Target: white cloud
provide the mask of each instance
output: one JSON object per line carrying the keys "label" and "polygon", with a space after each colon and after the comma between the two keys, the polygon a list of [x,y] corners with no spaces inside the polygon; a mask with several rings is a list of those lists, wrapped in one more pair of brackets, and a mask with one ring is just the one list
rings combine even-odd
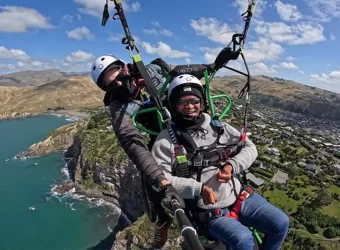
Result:
{"label": "white cloud", "polygon": [[159,31],[159,33],[165,36],[171,37],[172,35],[173,37],[173,32],[170,32],[172,31],[165,29],[163,29]]}
{"label": "white cloud", "polygon": [[[93,16],[102,17],[105,1],[89,0],[73,0],[73,1],[81,6],[78,9],[81,13],[86,14]],[[126,0],[122,0],[122,4],[124,11],[129,12],[137,12],[141,10],[141,6],[139,2],[128,3],[128,1]],[[109,10],[113,9],[114,7],[114,3],[110,1],[109,2]]]}
{"label": "white cloud", "polygon": [[209,17],[211,18],[207,18],[201,17],[200,19],[196,20],[191,20],[190,23],[191,27],[195,30],[197,35],[206,37],[212,41],[223,44],[229,43],[231,39],[234,32],[231,27],[229,27],[227,23],[222,23],[215,18]]}
{"label": "white cloud", "polygon": [[310,75],[310,80],[315,81],[319,81],[327,83],[339,83],[340,79],[340,71],[333,71],[329,73],[314,74],[316,73]]}
{"label": "white cloud", "polygon": [[153,27],[154,28],[148,29],[143,29],[143,33],[149,35],[154,35],[158,36],[159,34],[170,37],[174,35],[170,30],[165,29],[161,29],[160,23],[156,21],[152,21],[151,23]]}
{"label": "white cloud", "polygon": [[288,25],[282,22],[276,22],[268,23],[261,21],[257,21],[254,29],[257,34],[262,36],[266,36],[276,42],[285,43],[292,45],[307,44],[313,44],[318,42],[325,41],[326,39],[323,34],[324,28],[320,24],[312,23],[307,23],[303,22],[298,24]]}
{"label": "white cloud", "polygon": [[297,21],[301,19],[302,17],[302,15],[298,10],[296,5],[286,4],[282,3],[281,1],[277,1],[275,4],[277,11],[282,20],[287,21]]}
{"label": "white cloud", "polygon": [[72,23],[75,17],[78,19],[76,20],[81,20],[81,15],[80,15],[77,13],[74,15],[65,14],[61,19],[63,21],[70,23]]}
{"label": "white cloud", "polygon": [[74,18],[72,15],[66,14],[61,18],[61,20],[66,22],[71,23],[73,22],[73,18]]}
{"label": "white cloud", "polygon": [[154,28],[150,28],[152,29],[143,29],[143,33],[149,35],[156,35],[157,36],[158,34],[157,30]]}
{"label": "white cloud", "polygon": [[9,49],[2,46],[0,46],[0,59],[10,59],[21,60],[25,61],[30,60],[31,57],[29,56],[23,51],[19,49]]}
{"label": "white cloud", "polygon": [[[233,4],[234,6],[238,7],[239,11],[239,14],[242,14],[247,11],[248,7],[248,2],[243,0],[235,0]],[[262,1],[257,1],[256,8],[255,6],[254,16],[256,17],[260,16],[265,9],[266,7],[267,1],[261,0]]]}
{"label": "white cloud", "polygon": [[309,79],[314,82],[316,86],[325,89],[327,89],[331,91],[336,91],[334,92],[340,93],[340,70],[336,70],[328,73],[322,73],[318,74],[316,73],[310,74]]}
{"label": "white cloud", "polygon": [[148,54],[153,54],[158,55],[163,58],[179,58],[190,57],[191,55],[190,53],[172,49],[169,45],[163,42],[158,42],[158,45],[154,47],[150,43],[146,42],[143,42],[141,43],[143,47]]}
{"label": "white cloud", "polygon": [[244,53],[245,57],[248,62],[261,62],[267,60],[271,61],[274,60],[278,59],[280,55],[284,54],[284,49],[278,44],[273,42],[268,39],[264,38],[261,38],[257,41],[249,42],[247,46],[244,49]]}
{"label": "white cloud", "polygon": [[282,68],[296,70],[298,69],[298,65],[297,67],[294,63],[290,62],[283,62],[278,65]]}
{"label": "white cloud", "polygon": [[208,47],[202,47],[198,49],[201,49],[199,50],[205,52],[203,58],[204,56],[205,62],[209,64],[214,62],[218,54],[223,48],[223,47],[210,48]]}
{"label": "white cloud", "polygon": [[139,2],[135,2],[130,4],[132,5],[128,5],[126,2],[124,5],[124,1],[123,4],[124,6],[125,4],[125,7],[123,6],[124,9],[126,9],[126,11],[137,12],[141,10],[141,6]]}
{"label": "white cloud", "polygon": [[187,64],[190,64],[191,63],[191,59],[190,58],[186,58],[185,60]]}
{"label": "white cloud", "polygon": [[7,73],[14,71],[33,70],[41,70],[51,68],[49,64],[48,63],[44,63],[40,61],[25,62],[19,61],[18,62],[11,64],[0,64],[0,69],[1,69]]}
{"label": "white cloud", "polygon": [[250,73],[254,75],[257,75],[262,74],[260,75],[267,74],[274,74],[278,72],[274,69],[269,67],[263,63],[256,63],[249,66],[250,72]]}
{"label": "white cloud", "polygon": [[336,36],[332,33],[330,34],[330,38],[332,41],[336,40]]}
{"label": "white cloud", "polygon": [[123,37],[123,35],[121,34],[115,33],[117,34],[112,34],[109,36],[108,41],[112,42],[121,41]]}
{"label": "white cloud", "polygon": [[36,10],[32,8],[21,7],[15,6],[3,6],[5,7],[0,6],[0,32],[25,32],[31,29],[37,28],[38,29],[50,29],[54,26],[49,23],[48,19]]}
{"label": "white cloud", "polygon": [[152,21],[151,23],[154,27],[159,28],[160,28],[160,23],[157,21]]}
{"label": "white cloud", "polygon": [[84,26],[73,29],[74,30],[69,31],[66,31],[67,34],[69,38],[77,40],[81,40],[86,39],[93,40],[95,37],[93,33],[87,28]]}
{"label": "white cloud", "polygon": [[[261,39],[257,41],[249,42],[244,49],[244,54],[247,62],[252,63],[256,63],[261,62],[266,60],[271,61],[278,59],[281,54],[283,54],[284,50],[280,45],[269,40],[264,38],[259,38]],[[218,54],[224,47],[208,48],[210,47],[202,47],[199,49],[205,53],[204,58],[207,63],[213,63]]]}
{"label": "white cloud", "polygon": [[90,53],[85,52],[80,50],[73,52],[65,58],[69,62],[87,62],[94,59],[94,55]]}
{"label": "white cloud", "polygon": [[314,13],[318,18],[318,20],[323,21],[331,21],[333,17],[334,18],[340,18],[340,1],[338,0],[305,0],[307,3],[311,8]]}
{"label": "white cloud", "polygon": [[293,57],[289,56],[285,59],[288,61],[294,61],[296,59]]}

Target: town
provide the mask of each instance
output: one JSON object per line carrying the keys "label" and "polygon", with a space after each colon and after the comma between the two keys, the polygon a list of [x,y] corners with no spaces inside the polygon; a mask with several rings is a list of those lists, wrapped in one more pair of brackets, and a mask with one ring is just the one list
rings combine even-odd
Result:
{"label": "town", "polygon": [[[261,105],[253,105],[248,112],[247,123],[247,135],[256,145],[258,152],[258,158],[247,171],[246,176],[249,183],[270,202],[285,211],[291,217],[291,226],[288,238],[290,246],[286,245],[284,249],[293,249],[294,242],[298,242],[306,247],[300,249],[320,249],[320,244],[326,249],[339,249],[340,223],[340,181],[340,126],[334,121],[324,120],[309,116]],[[238,102],[230,110],[225,121],[236,128],[240,128],[244,115],[244,105]],[[221,112],[227,103],[215,101],[216,112]]]}

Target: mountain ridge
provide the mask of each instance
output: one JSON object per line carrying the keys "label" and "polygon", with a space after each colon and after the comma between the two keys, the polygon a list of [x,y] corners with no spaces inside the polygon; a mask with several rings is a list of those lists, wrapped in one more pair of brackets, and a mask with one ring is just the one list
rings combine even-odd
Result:
{"label": "mountain ridge", "polygon": [[[27,113],[37,114],[42,113],[49,109],[59,108],[68,109],[74,109],[82,107],[95,106],[103,105],[103,101],[104,92],[95,85],[89,75],[85,72],[74,75],[71,73],[65,73],[58,71],[40,71],[35,72],[35,79],[44,79],[39,74],[46,76],[47,73],[56,73],[56,79],[51,81],[37,84],[33,86],[16,84],[2,87],[0,78],[0,118],[6,118],[11,117],[13,113]],[[340,121],[340,94],[326,90],[299,83],[298,82],[281,78],[262,75],[252,76],[251,89],[251,104],[261,104],[294,112],[311,115],[319,118]],[[214,93],[225,93],[230,95],[234,102],[245,84],[247,79],[243,76],[231,75],[233,76],[215,77],[210,85],[211,89]],[[26,73],[13,73],[9,76],[21,78],[23,74],[32,76],[31,72]]]}

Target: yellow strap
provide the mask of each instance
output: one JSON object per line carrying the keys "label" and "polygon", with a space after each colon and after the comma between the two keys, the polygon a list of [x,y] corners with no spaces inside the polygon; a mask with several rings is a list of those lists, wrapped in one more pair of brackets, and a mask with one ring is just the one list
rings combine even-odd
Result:
{"label": "yellow strap", "polygon": [[187,162],[187,159],[185,155],[179,155],[181,156],[177,156],[176,158],[179,164],[181,164]]}

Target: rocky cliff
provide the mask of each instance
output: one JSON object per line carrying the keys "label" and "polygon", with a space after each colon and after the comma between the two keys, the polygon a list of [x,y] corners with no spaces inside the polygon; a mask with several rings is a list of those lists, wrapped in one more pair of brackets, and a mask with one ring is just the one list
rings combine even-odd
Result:
{"label": "rocky cliff", "polygon": [[[154,228],[153,225],[144,214],[141,187],[140,176],[134,165],[129,162],[125,154],[119,146],[111,127],[109,118],[106,112],[102,110],[88,120],[64,126],[57,129],[43,141],[32,145],[27,151],[17,156],[22,157],[26,156],[30,157],[43,155],[55,151],[65,150],[64,155],[70,176],[70,180],[57,186],[54,191],[61,193],[67,192],[74,187],[77,194],[84,194],[89,197],[96,198],[102,198],[118,206],[122,212],[122,216],[134,223],[130,225],[119,218],[120,223],[117,227],[114,232],[121,230],[114,238],[116,239],[112,248],[116,250],[139,249],[150,249],[150,244],[153,237]],[[181,249],[180,245],[181,241],[178,235],[178,230],[174,226],[169,233],[169,241],[167,242],[166,249]]]}
{"label": "rocky cliff", "polygon": [[56,152],[66,150],[73,142],[73,137],[78,130],[84,126],[85,122],[78,122],[80,123],[71,124],[60,127],[55,130],[49,135],[48,135],[46,139],[40,142],[34,144],[29,147],[28,150],[17,155],[18,158],[27,157],[33,157],[40,156],[48,154],[52,152]]}

